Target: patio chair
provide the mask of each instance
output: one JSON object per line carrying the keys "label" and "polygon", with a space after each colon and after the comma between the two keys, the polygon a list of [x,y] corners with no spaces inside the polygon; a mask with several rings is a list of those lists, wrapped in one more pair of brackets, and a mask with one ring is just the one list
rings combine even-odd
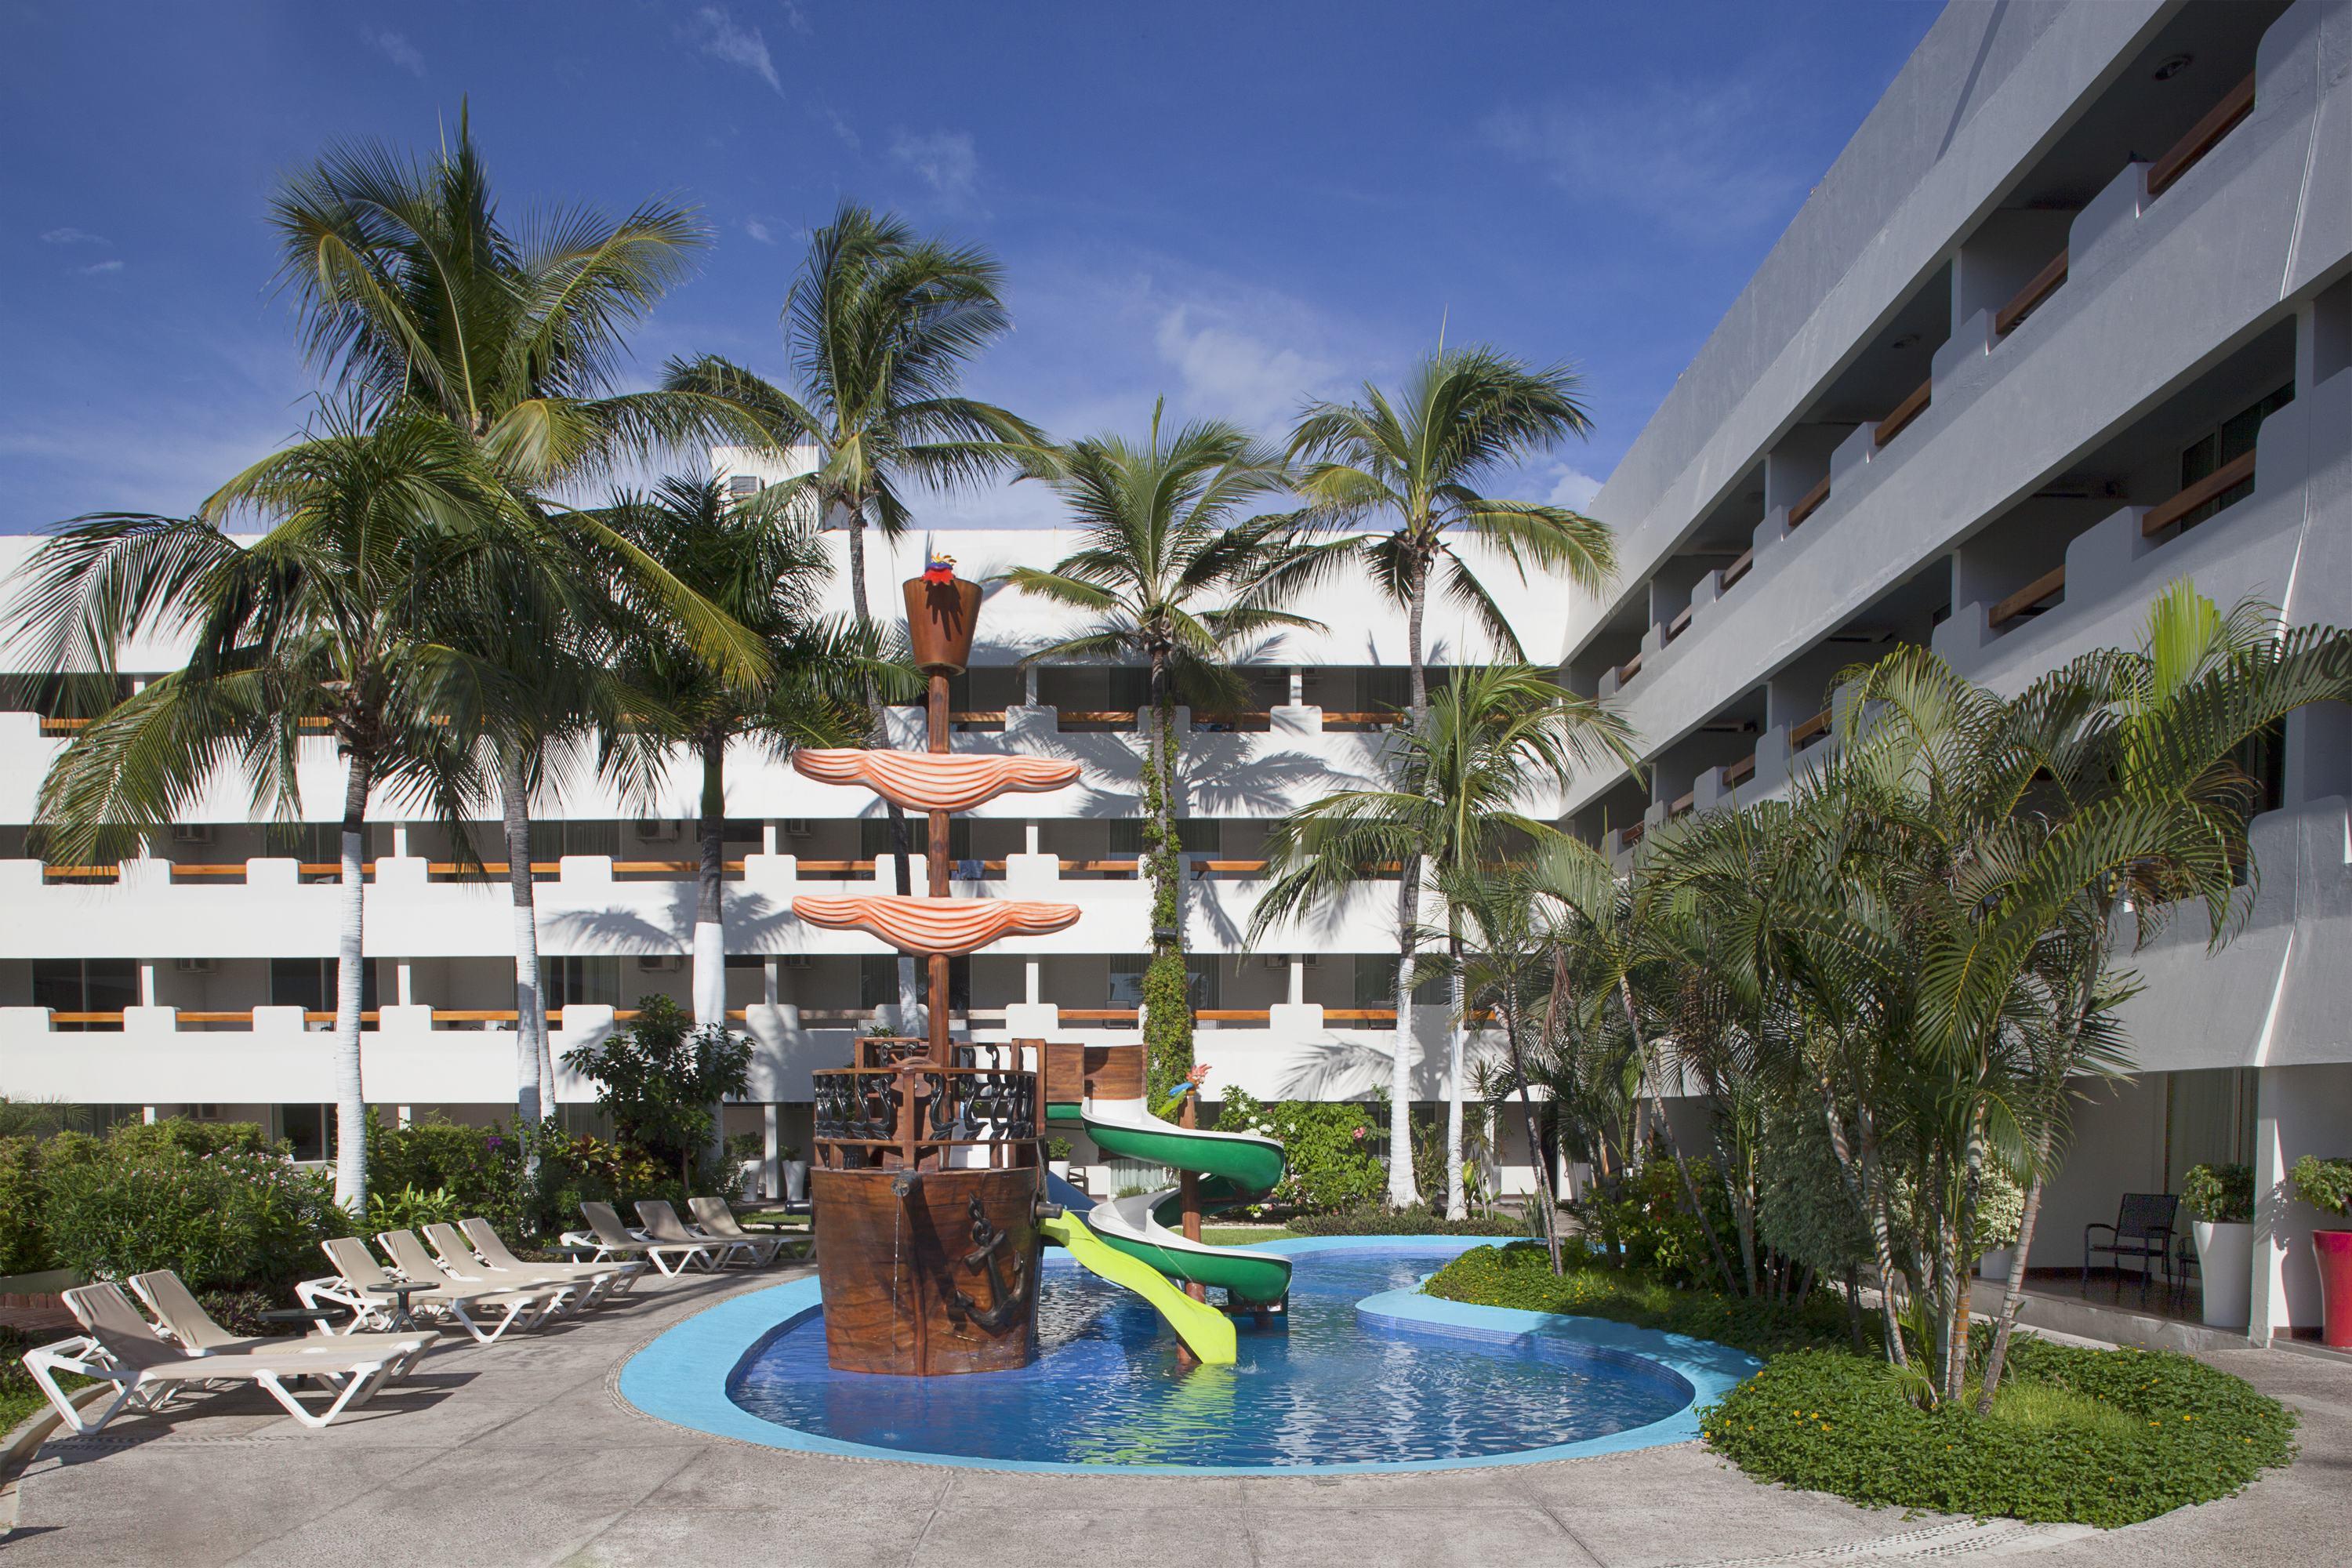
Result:
{"label": "patio chair", "polygon": [[[436,1286],[423,1280],[394,1280],[357,1237],[344,1237],[320,1243],[338,1273],[333,1277],[298,1283],[297,1293],[307,1306],[329,1300],[353,1310],[353,1330],[388,1327],[394,1309],[392,1298],[373,1289],[402,1282],[425,1285],[409,1298],[411,1313],[453,1320],[479,1343],[491,1343],[512,1327],[533,1328],[552,1310],[550,1291],[479,1289],[450,1282]],[[503,1313],[487,1331],[475,1315],[487,1310]]]}
{"label": "patio chair", "polygon": [[594,1261],[639,1253],[650,1258],[664,1276],[674,1277],[697,1263],[706,1270],[716,1271],[712,1244],[707,1241],[661,1242],[632,1235],[609,1204],[583,1200],[581,1209],[591,1228],[582,1245],[594,1247]]}
{"label": "patio chair", "polygon": [[[2161,1266],[2168,1291],[2173,1279],[2172,1252],[2179,1200],[2177,1194],[2123,1194],[2115,1224],[2093,1224],[2085,1226],[2081,1286],[2086,1296],[2092,1258],[2104,1254],[2112,1259],[2116,1273],[2116,1293],[2119,1300],[2124,1259],[2137,1259],[2143,1307],[2155,1268]],[[2093,1236],[2101,1231],[2109,1236],[2107,1243],[2095,1243]]]}
{"label": "patio chair", "polygon": [[648,1268],[644,1260],[610,1259],[603,1262],[528,1263],[517,1258],[486,1218],[477,1217],[461,1221],[459,1228],[465,1239],[484,1262],[495,1269],[576,1273],[583,1279],[603,1274],[609,1281],[603,1293],[608,1298],[627,1292]]}
{"label": "patio chair", "polygon": [[175,1272],[166,1269],[133,1275],[128,1283],[170,1336],[193,1355],[254,1352],[328,1353],[348,1356],[363,1348],[397,1352],[392,1374],[394,1379],[406,1376],[424,1357],[434,1336],[426,1332],[355,1332],[339,1337],[324,1331],[306,1336],[253,1336],[234,1334],[213,1319]]}
{"label": "patio chair", "polygon": [[[303,1426],[321,1429],[370,1397],[392,1376],[396,1363],[424,1348],[422,1339],[410,1339],[411,1352],[372,1344],[341,1354],[314,1351],[196,1354],[163,1342],[117,1285],[105,1283],[68,1289],[63,1298],[86,1335],[26,1351],[22,1359],[47,1401],[71,1430],[80,1435],[100,1430],[128,1407],[161,1410],[175,1396],[199,1385],[246,1383],[262,1387]],[[57,1380],[61,1373],[114,1384],[120,1392],[92,1414],[79,1407]],[[305,1379],[324,1384],[334,1395],[322,1411],[309,1407],[288,1384]]]}
{"label": "patio chair", "polygon": [[677,1215],[672,1205],[665,1200],[640,1200],[635,1206],[648,1239],[666,1244],[698,1243],[709,1248],[719,1268],[740,1257],[756,1266],[772,1260],[776,1247],[746,1237],[739,1239],[691,1232]]}
{"label": "patio chair", "polygon": [[814,1232],[776,1230],[762,1234],[745,1230],[724,1198],[709,1196],[689,1198],[689,1210],[696,1226],[705,1234],[719,1237],[770,1244],[770,1261],[785,1247],[806,1248],[803,1256],[813,1259],[815,1243]]}
{"label": "patio chair", "polygon": [[458,1279],[499,1289],[563,1289],[576,1293],[571,1308],[575,1310],[601,1303],[619,1276],[618,1267],[515,1261],[511,1268],[482,1258],[457,1226],[439,1222],[423,1226],[423,1235],[444,1270]]}
{"label": "patio chair", "polygon": [[582,1291],[578,1285],[541,1280],[525,1285],[458,1278],[442,1267],[415,1231],[406,1229],[380,1233],[376,1238],[402,1279],[455,1296],[487,1290],[536,1296],[545,1300],[537,1320],[525,1327],[536,1327],[538,1322],[572,1310]]}

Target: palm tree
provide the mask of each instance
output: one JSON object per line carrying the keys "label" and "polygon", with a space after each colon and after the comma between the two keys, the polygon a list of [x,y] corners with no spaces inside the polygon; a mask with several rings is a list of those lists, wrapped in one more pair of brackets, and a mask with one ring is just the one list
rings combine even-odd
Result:
{"label": "palm tree", "polygon": [[[456,142],[423,163],[373,142],[339,148],[287,181],[274,203],[284,282],[299,295],[304,336],[312,362],[373,404],[431,411],[468,444],[486,478],[520,503],[597,479],[615,463],[720,436],[754,439],[757,428],[732,405],[688,390],[614,392],[626,334],[687,272],[709,234],[685,208],[650,201],[616,224],[588,209],[552,209],[518,236],[500,222],[489,177],[462,110]],[[525,708],[508,715],[493,745],[516,927],[519,1116],[535,1121],[553,1073],[538,963],[528,794],[549,717]],[[595,584],[582,584],[560,607],[565,618],[601,617],[606,607]],[[705,611],[672,592],[672,607],[709,637],[716,626]],[[542,627],[554,649],[593,635],[593,627]],[[514,628],[486,625],[492,642]],[[624,570],[647,576],[642,559]]]}
{"label": "palm tree", "polygon": [[614,674],[627,690],[646,693],[659,708],[632,730],[608,734],[606,763],[642,780],[651,777],[671,744],[686,747],[699,767],[698,871],[694,935],[693,1002],[698,1025],[725,1026],[724,839],[726,751],[739,739],[756,739],[780,757],[797,745],[845,745],[861,731],[865,693],[881,689],[895,697],[912,689],[911,672],[887,658],[872,628],[841,624],[822,615],[822,594],[833,566],[814,528],[778,509],[730,503],[719,479],[670,479],[649,493],[622,495],[598,519],[628,550],[643,553],[758,640],[769,675],[759,686],[743,684],[661,615],[642,616],[614,653]]}
{"label": "palm tree", "polygon": [[[185,812],[225,769],[242,773],[257,809],[294,820],[303,806],[296,767],[305,735],[331,736],[345,763],[335,1051],[338,1203],[362,1211],[366,1188],[363,1088],[361,1068],[364,838],[370,798],[382,793],[424,800],[441,819],[463,825],[488,790],[473,742],[482,710],[503,701],[507,673],[440,639],[452,601],[491,604],[536,593],[549,554],[543,521],[487,477],[463,436],[432,414],[398,408],[373,422],[348,409],[328,413],[310,437],[231,480],[191,519],[96,513],[60,528],[34,552],[17,605],[47,668],[110,676],[132,635],[184,635],[193,647],[186,667],[152,680],[79,731],[43,780],[36,823],[51,851],[81,860],[117,854]],[[267,532],[242,549],[226,534],[224,520],[247,512],[268,521]]]}
{"label": "palm tree", "polygon": [[1181,1079],[1192,1063],[1192,1017],[1185,969],[1183,880],[1176,818],[1182,794],[1173,710],[1180,696],[1197,708],[1244,701],[1247,686],[1234,662],[1267,634],[1320,625],[1276,607],[1315,566],[1316,551],[1297,542],[1291,522],[1280,517],[1235,517],[1254,501],[1286,488],[1287,473],[1278,457],[1231,425],[1199,421],[1162,436],[1160,405],[1156,404],[1149,435],[1140,447],[1113,434],[1086,438],[1059,450],[1045,479],[1072,512],[1082,542],[1052,568],[1016,567],[1000,581],[1094,617],[1087,630],[1033,653],[1025,663],[1056,659],[1140,663],[1149,672],[1149,710],[1144,780],[1146,863],[1152,883],[1153,959],[1145,979],[1147,1042],[1154,1097]]}
{"label": "palm tree", "polygon": [[[1548,791],[1565,789],[1579,766],[1605,754],[1634,767],[1630,731],[1620,716],[1593,700],[1565,692],[1538,666],[1507,664],[1460,669],[1427,708],[1425,722],[1397,733],[1388,787],[1342,791],[1306,805],[1278,822],[1267,840],[1269,882],[1254,918],[1253,937],[1384,867],[1401,864],[1408,879],[1421,858],[1431,860],[1442,889],[1507,857],[1522,858],[1570,840],[1557,826],[1528,812]],[[1460,1159],[1465,1015],[1462,992],[1462,925],[1458,913],[1449,908],[1444,927],[1454,995],[1448,1037],[1448,1214],[1466,1215]],[[1401,1000],[1391,1092],[1392,1149],[1409,1149],[1409,1012]],[[1400,997],[1409,997],[1417,945],[1418,899],[1400,929]],[[1391,1201],[1401,1208],[1417,1201],[1409,1163],[1391,1155]]]}
{"label": "palm tree", "polygon": [[[1511,626],[1459,549],[1460,541],[1473,537],[1498,550],[1523,577],[1532,566],[1598,591],[1615,571],[1613,542],[1607,526],[1566,508],[1486,495],[1480,484],[1591,426],[1574,372],[1562,364],[1535,369],[1487,347],[1441,348],[1417,365],[1395,399],[1367,383],[1358,403],[1315,402],[1305,410],[1290,441],[1290,457],[1305,465],[1298,485],[1313,519],[1374,526],[1357,546],[1380,591],[1407,616],[1410,726],[1421,731],[1429,714],[1423,625],[1433,585],[1462,607],[1509,660],[1527,657]],[[1409,942],[1401,948],[1395,998],[1401,1045],[1411,1037],[1412,951]],[[1399,882],[1397,920],[1402,933],[1417,921],[1422,868],[1409,859]]]}
{"label": "palm tree", "polygon": [[[816,466],[760,497],[764,507],[805,507],[817,517],[846,522],[852,604],[858,626],[872,627],[864,535],[869,524],[895,541],[908,526],[908,486],[950,490],[1036,464],[1045,443],[1038,429],[1004,409],[958,393],[967,363],[1011,326],[1001,299],[1003,267],[983,248],[918,237],[902,219],[845,201],[829,225],[817,230],[782,312],[793,385],[788,390],[717,355],[671,362],[665,384],[674,390],[720,399],[745,412],[762,432],[757,440],[778,451],[813,444]],[[910,844],[903,807],[887,806],[900,894],[911,892]],[[888,744],[879,691],[866,693],[871,744]],[[913,961],[901,959],[902,1001],[913,995]]]}

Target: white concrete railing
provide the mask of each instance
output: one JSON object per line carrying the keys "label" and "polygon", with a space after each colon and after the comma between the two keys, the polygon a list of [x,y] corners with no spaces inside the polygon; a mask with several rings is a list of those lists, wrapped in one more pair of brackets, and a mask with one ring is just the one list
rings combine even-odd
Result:
{"label": "white concrete railing", "polygon": [[[257,1007],[247,1030],[181,1028],[173,1008],[126,1008],[122,1028],[66,1034],[53,1029],[47,1008],[0,1008],[0,1095],[110,1104],[131,1090],[142,1102],[304,1103],[333,1099],[332,1035],[307,1027],[302,1008]],[[1234,1086],[1264,1099],[1350,1099],[1388,1084],[1395,1030],[1327,1025],[1325,1008],[1311,1004],[1272,1006],[1262,1026],[1218,1026],[1199,1033],[1197,1057],[1211,1065],[1209,1099]],[[480,1031],[436,1029],[427,1006],[381,1008],[377,1026],[362,1031],[362,1076],[372,1103],[501,1104],[513,1098],[516,1036],[509,1026]],[[756,1005],[745,1010],[740,1026],[755,1043],[748,1102],[805,1101],[813,1098],[811,1072],[847,1062],[859,1029],[804,1025],[799,1007]],[[1015,1005],[1005,1008],[1003,1024],[973,1029],[974,1039],[1045,1038],[1097,1045],[1132,1043],[1140,1037],[1136,1028],[1067,1027],[1055,1005]],[[1415,1009],[1415,1098],[1443,1096],[1446,1023],[1443,1007]],[[574,1005],[553,1033],[554,1054],[606,1036],[615,1027],[614,1008]],[[593,1100],[593,1086],[559,1066],[559,1100]],[[1474,1039],[1474,1056],[1499,1048],[1491,1036]]]}

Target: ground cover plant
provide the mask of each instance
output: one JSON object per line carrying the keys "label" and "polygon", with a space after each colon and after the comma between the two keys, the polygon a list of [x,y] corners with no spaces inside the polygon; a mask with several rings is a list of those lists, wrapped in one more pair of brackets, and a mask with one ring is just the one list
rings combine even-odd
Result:
{"label": "ground cover plant", "polygon": [[[1830,1493],[1860,1504],[2117,1527],[2231,1494],[2293,1456],[2294,1413],[2235,1377],[2182,1355],[2135,1351],[2097,1351],[2021,1337],[2011,1345],[2005,1380],[1987,1413],[1965,1398],[1927,1405],[1917,1399],[1917,1377],[1874,1353],[1855,1353],[1842,1298],[1826,1290],[1789,1304],[1666,1284],[1651,1270],[1575,1258],[1555,1277],[1541,1248],[1525,1244],[1468,1252],[1426,1282],[1427,1292],[1452,1300],[1596,1317],[1712,1340],[1766,1357],[1765,1368],[1700,1415],[1706,1443],[1756,1479]],[[1980,1324],[1973,1359],[1980,1361],[1992,1335]]]}

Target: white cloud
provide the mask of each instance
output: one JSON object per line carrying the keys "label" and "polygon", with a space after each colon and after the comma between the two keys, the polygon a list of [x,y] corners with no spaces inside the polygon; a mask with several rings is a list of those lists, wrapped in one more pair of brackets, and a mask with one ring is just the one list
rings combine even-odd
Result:
{"label": "white cloud", "polygon": [[1227,320],[1214,319],[1220,313],[1192,305],[1180,305],[1160,318],[1153,341],[1162,360],[1175,368],[1181,383],[1185,403],[1207,414],[1258,428],[1280,427],[1295,416],[1300,404],[1332,379],[1333,366],[1293,347],[1278,346]]}
{"label": "white cloud", "polygon": [[762,222],[755,218],[746,218],[742,226],[745,232],[751,239],[762,244],[772,245],[775,242],[770,230]]}
{"label": "white cloud", "polygon": [[1579,199],[1638,211],[1692,237],[1744,230],[1785,216],[1793,198],[1802,194],[1803,176],[1782,163],[1761,162],[1751,126],[1769,108],[1749,89],[1712,85],[1704,92],[1682,86],[1653,82],[1645,86],[1605,89],[1531,107],[1503,108],[1487,116],[1477,128],[1486,144],[1538,166],[1559,187]]}
{"label": "white cloud", "polygon": [[421,79],[425,73],[425,63],[423,55],[402,33],[389,29],[363,29],[361,36],[373,48],[392,63]]}
{"label": "white cloud", "polygon": [[976,192],[978,167],[974,141],[968,132],[940,132],[919,135],[900,132],[895,135],[890,149],[891,158],[913,171],[940,196],[959,201],[970,199]]}
{"label": "white cloud", "polygon": [[92,244],[104,246],[112,243],[104,237],[71,226],[65,226],[46,231],[38,237],[43,242],[55,245]]}
{"label": "white cloud", "polygon": [[789,26],[793,32],[804,36],[812,35],[814,30],[803,10],[793,0],[780,0]]}
{"label": "white cloud", "polygon": [[1585,510],[1601,489],[1604,481],[1569,465],[1559,466],[1558,477],[1549,492],[1548,499],[1549,504],[1581,512]]}
{"label": "white cloud", "polygon": [[708,5],[698,9],[688,33],[701,53],[754,72],[782,97],[781,80],[763,35],[758,27],[739,26],[725,7]]}
{"label": "white cloud", "polygon": [[79,271],[87,276],[106,275],[120,272],[124,268],[125,263],[119,259],[108,259],[81,268]]}

